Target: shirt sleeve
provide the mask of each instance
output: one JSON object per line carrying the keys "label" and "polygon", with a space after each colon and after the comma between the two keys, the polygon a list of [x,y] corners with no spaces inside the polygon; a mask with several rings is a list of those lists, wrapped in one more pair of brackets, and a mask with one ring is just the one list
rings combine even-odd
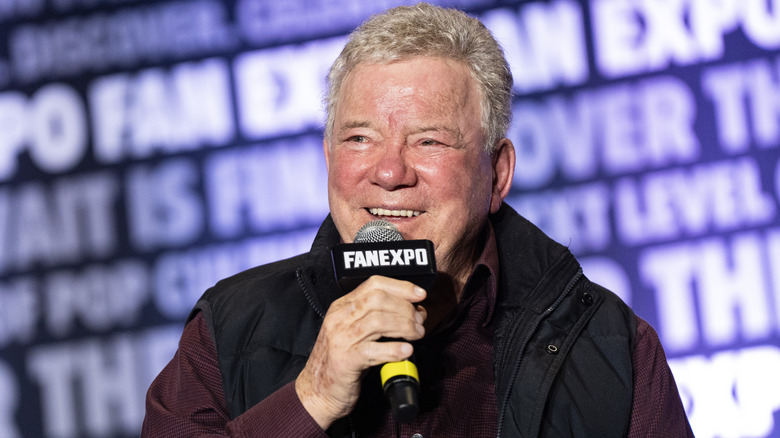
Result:
{"label": "shirt sleeve", "polygon": [[234,437],[257,436],[289,436],[318,438],[327,436],[303,407],[294,389],[294,381],[288,384],[235,419],[231,419],[224,395],[215,346],[202,315],[198,314],[185,326],[178,349],[173,358],[152,383],[146,395],[146,412],[140,437]]}
{"label": "shirt sleeve", "polygon": [[694,437],[683,407],[675,381],[670,369],[662,346],[655,330],[645,321],[637,316],[637,327],[634,350],[632,354],[634,382],[633,387],[633,403],[628,438],[661,438]]}

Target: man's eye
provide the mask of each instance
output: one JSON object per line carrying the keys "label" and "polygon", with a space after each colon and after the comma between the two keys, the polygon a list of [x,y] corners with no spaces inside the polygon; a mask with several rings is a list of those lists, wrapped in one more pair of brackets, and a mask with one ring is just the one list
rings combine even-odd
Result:
{"label": "man's eye", "polygon": [[355,136],[350,137],[346,140],[349,142],[352,142],[363,143],[367,141],[366,137],[357,135]]}
{"label": "man's eye", "polygon": [[428,139],[422,141],[421,144],[425,146],[431,146],[438,145],[441,143],[435,140]]}

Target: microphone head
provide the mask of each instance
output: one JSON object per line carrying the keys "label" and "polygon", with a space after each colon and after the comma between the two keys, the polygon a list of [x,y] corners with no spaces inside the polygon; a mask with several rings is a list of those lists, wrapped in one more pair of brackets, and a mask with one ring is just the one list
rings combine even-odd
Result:
{"label": "microphone head", "polygon": [[368,222],[361,227],[354,238],[354,243],[369,243],[395,241],[404,241],[403,237],[396,227],[388,221],[383,219],[376,219]]}

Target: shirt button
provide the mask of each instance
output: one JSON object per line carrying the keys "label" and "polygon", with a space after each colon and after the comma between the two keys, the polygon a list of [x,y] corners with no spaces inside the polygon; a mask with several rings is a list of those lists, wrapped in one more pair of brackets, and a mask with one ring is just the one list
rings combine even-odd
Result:
{"label": "shirt button", "polygon": [[411,438],[423,438],[423,435],[419,433],[415,433]]}

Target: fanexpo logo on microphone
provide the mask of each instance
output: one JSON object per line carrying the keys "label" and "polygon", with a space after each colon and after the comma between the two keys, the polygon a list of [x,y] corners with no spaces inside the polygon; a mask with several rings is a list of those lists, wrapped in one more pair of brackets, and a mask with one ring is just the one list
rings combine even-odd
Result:
{"label": "fanexpo logo on microphone", "polygon": [[344,251],[343,255],[344,263],[344,269],[397,266],[428,265],[429,261],[428,257],[428,253],[425,248],[389,249]]}
{"label": "fanexpo logo on microphone", "polygon": [[437,274],[433,243],[429,240],[404,240],[400,241],[390,241],[340,244],[335,246],[331,251],[333,266],[337,281],[344,291],[350,291],[371,276],[378,275],[397,279],[410,281],[428,290],[435,283]]}

